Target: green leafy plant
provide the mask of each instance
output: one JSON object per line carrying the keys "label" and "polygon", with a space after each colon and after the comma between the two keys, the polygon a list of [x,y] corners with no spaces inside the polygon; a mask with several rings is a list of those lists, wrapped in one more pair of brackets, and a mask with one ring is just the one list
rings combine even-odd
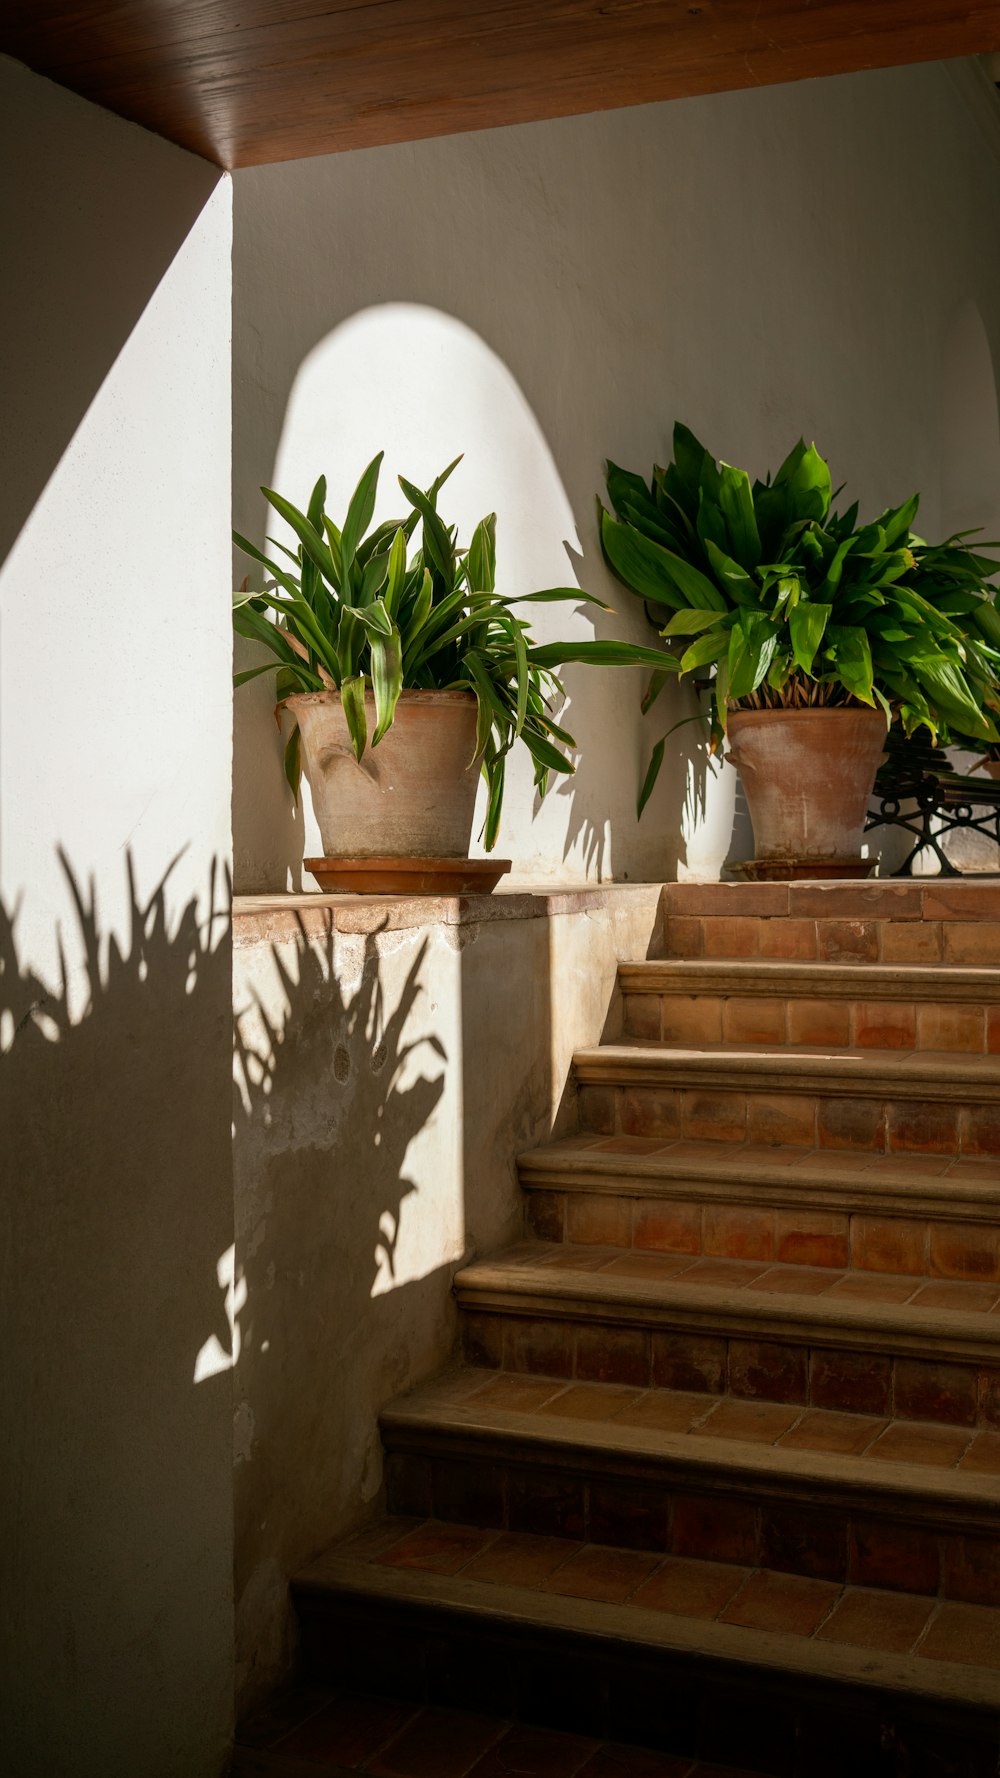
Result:
{"label": "green leafy plant", "polygon": [[[1000,569],[1000,562],[976,553],[964,532],[933,546],[912,533],[919,496],[859,527],[857,504],[836,515],[829,467],[815,448],[799,441],[773,477],[751,482],[746,472],[715,460],[689,429],[679,423],[674,430],[674,458],[665,470],[656,466],[650,483],[609,461],[606,482],[613,512],[599,508],[604,557],[619,580],[640,596],[670,649],[678,652],[681,675],[714,672],[712,744],[718,746],[731,708],[776,709],[867,704],[898,720],[907,736],[923,724],[936,740],[998,741],[994,717],[1000,709],[1000,615],[988,577]],[[638,804],[641,813],[662,762],[665,737],[655,746]],[[643,704],[649,709],[666,680],[665,672],[654,673]]]}
{"label": "green leafy plant", "polygon": [[[439,492],[461,459],[450,464],[426,491],[399,477],[409,511],[371,529],[383,452],[364,471],[340,528],[328,516],[326,478],[317,480],[305,513],[270,488],[261,491],[299,540],[294,551],[269,538],[280,562],[235,532],[236,546],[266,569],[269,577],[262,591],[234,594],[234,627],[241,636],[265,645],[275,659],[234,676],[236,685],[275,670],[278,709],[294,692],[339,692],[357,760],[386,735],[402,689],[465,690],[475,695],[478,707],[476,754],[488,783],[485,845],[492,850],[499,830],[507,754],[520,739],[533,757],[535,785],[544,796],[551,772],[573,772],[564,750],[576,746],[571,735],[553,719],[551,705],[564,689],[554,669],[570,663],[656,666],[659,651],[618,641],[536,643],[514,606],[535,602],[602,603],[576,588],[552,588],[510,598],[496,591],[496,514],[483,518],[465,549],[437,512]],[[301,773],[298,725],[285,748],[285,773],[295,797]],[[373,691],[376,722],[369,739],[365,703],[367,686]],[[409,548],[419,525],[420,548]]]}

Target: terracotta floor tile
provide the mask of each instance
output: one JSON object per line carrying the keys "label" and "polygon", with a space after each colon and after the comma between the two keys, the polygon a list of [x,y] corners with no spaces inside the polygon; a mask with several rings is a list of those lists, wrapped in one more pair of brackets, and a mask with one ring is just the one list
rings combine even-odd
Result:
{"label": "terracotta floor tile", "polygon": [[426,1709],[377,1755],[368,1762],[367,1770],[375,1778],[465,1778],[477,1760],[499,1737],[506,1725],[494,1719],[453,1711]]}
{"label": "terracotta floor tile", "polygon": [[606,1263],[601,1269],[602,1276],[618,1276],[652,1280],[667,1280],[690,1269],[694,1262],[690,1255],[672,1255],[632,1251],[620,1255]]}
{"label": "terracotta floor tile", "polygon": [[568,1556],[577,1552],[583,1546],[563,1538],[538,1536],[526,1533],[507,1533],[502,1535],[485,1551],[471,1562],[464,1572],[467,1577],[476,1581],[515,1586],[538,1587]]}
{"label": "terracotta floor tile", "polygon": [[683,1558],[668,1558],[661,1568],[644,1583],[632,1599],[633,1605],[706,1620],[714,1619],[730,1602],[751,1573],[751,1569],[731,1564]]}
{"label": "terracotta floor tile", "polygon": [[695,1767],[690,1759],[631,1747],[609,1744],[600,1749],[581,1769],[579,1778],[689,1778]]}
{"label": "terracotta floor tile", "polygon": [[788,1406],[770,1401],[742,1400],[722,1400],[706,1421],[692,1428],[693,1435],[750,1441],[773,1445],[791,1426],[803,1411],[800,1404]]}
{"label": "terracotta floor tile", "polygon": [[699,1285],[707,1285],[738,1289],[755,1282],[766,1269],[765,1265],[755,1262],[745,1262],[723,1259],[708,1258],[696,1261],[685,1274],[684,1282]]}
{"label": "terracotta floor tile", "polygon": [[944,1155],[917,1154],[911,1155],[889,1154],[878,1164],[878,1178],[889,1180],[903,1180],[921,1177],[941,1177],[953,1163],[951,1157]]}
{"label": "terracotta floor tile", "polygon": [[593,1545],[588,1545],[572,1556],[543,1583],[543,1590],[563,1595],[617,1603],[623,1603],[648,1577],[661,1560],[660,1556]]}
{"label": "terracotta floor tile", "polygon": [[575,1246],[553,1244],[554,1248],[553,1254],[545,1259],[545,1270],[568,1270],[594,1272],[602,1269],[618,1250],[612,1249],[602,1246]]}
{"label": "terracotta floor tile", "polygon": [[276,1752],[305,1760],[320,1760],[353,1768],[359,1766],[390,1742],[419,1711],[420,1705],[410,1702],[397,1702],[378,1697],[359,1694],[337,1698],[277,1744]]}
{"label": "terracotta floor tile", "polygon": [[348,1555],[359,1560],[372,1560],[384,1553],[409,1533],[419,1527],[424,1522],[414,1516],[397,1516],[381,1520],[354,1533],[337,1546],[337,1555]]}
{"label": "terracotta floor tile", "polygon": [[870,1448],[867,1455],[872,1458],[896,1462],[913,1463],[930,1467],[951,1468],[956,1466],[971,1441],[972,1433],[970,1429],[908,1421],[897,1421],[892,1423]]}
{"label": "terracotta floor tile", "polygon": [[987,1313],[1000,1301],[1000,1293],[996,1285],[956,1282],[945,1280],[931,1282],[922,1286],[910,1300],[913,1306],[931,1309]]}
{"label": "terracotta floor tile", "polygon": [[721,1615],[721,1621],[769,1631],[782,1631],[803,1636],[810,1636],[826,1616],[842,1592],[842,1588],[835,1583],[762,1569],[752,1574],[743,1589]]}
{"label": "terracotta floor tile", "polygon": [[945,1602],[939,1606],[928,1631],[915,1652],[927,1658],[1000,1669],[1000,1612],[994,1607]]}
{"label": "terracotta floor tile", "polygon": [[477,1392],[467,1405],[516,1412],[531,1413],[541,1408],[565,1387],[564,1382],[530,1377],[512,1373],[501,1373]]}
{"label": "terracotta floor tile", "polygon": [[887,1421],[875,1417],[829,1410],[810,1409],[806,1412],[798,1424],[777,1441],[782,1448],[806,1449],[843,1454],[861,1454],[885,1428]]}
{"label": "terracotta floor tile", "polygon": [[597,1751],[597,1744],[590,1739],[514,1725],[482,1757],[471,1769],[469,1778],[575,1778],[592,1754]]}
{"label": "terracotta floor tile", "polygon": [[474,1557],[482,1552],[496,1537],[496,1531],[475,1529],[467,1526],[429,1520],[375,1560],[380,1565],[419,1570],[446,1575],[455,1575]]}
{"label": "terracotta floor tile", "polygon": [[934,1601],[924,1596],[859,1588],[848,1588],[830,1616],[817,1631],[817,1638],[885,1651],[902,1653],[912,1649],[934,1609]]}
{"label": "terracotta floor tile", "polygon": [[849,1272],[830,1288],[829,1294],[831,1298],[847,1298],[855,1300],[893,1304],[906,1303],[920,1286],[921,1281],[915,1278],[889,1274]]}
{"label": "terracotta floor tile", "polygon": [[835,1286],[842,1275],[832,1269],[788,1266],[774,1268],[766,1272],[755,1281],[753,1289],[771,1293],[814,1295],[823,1294]]}
{"label": "terracotta floor tile", "polygon": [[298,1688],[290,1693],[278,1694],[266,1708],[255,1713],[251,1719],[238,1724],[236,1739],[239,1746],[260,1750],[271,1749],[294,1730],[298,1729],[327,1706],[335,1701],[339,1695],[334,1688]]}
{"label": "terracotta floor tile", "polygon": [[617,1424],[641,1429],[684,1434],[715,1407],[718,1397],[663,1389],[657,1389],[643,1394],[617,1416]]}
{"label": "terracotta floor tile", "polygon": [[547,1416],[579,1419],[596,1422],[614,1419],[626,1408],[640,1399],[641,1392],[621,1385],[583,1383],[572,1385],[549,1401],[544,1411]]}
{"label": "terracotta floor tile", "polygon": [[771,1169],[788,1167],[794,1164],[803,1167],[812,1167],[816,1151],[796,1148],[775,1146],[763,1143],[748,1143],[737,1147],[728,1166],[736,1178],[745,1169]]}
{"label": "terracotta floor tile", "polygon": [[676,1145],[661,1138],[624,1135],[599,1141],[595,1146],[598,1152],[618,1154],[656,1154]]}
{"label": "terracotta floor tile", "polygon": [[759,1771],[751,1771],[745,1768],[738,1768],[707,1763],[699,1763],[694,1768],[689,1778],[765,1778]]}
{"label": "terracotta floor tile", "polygon": [[963,1472],[990,1475],[1000,1475],[1000,1432],[987,1432],[977,1433],[958,1466]]}

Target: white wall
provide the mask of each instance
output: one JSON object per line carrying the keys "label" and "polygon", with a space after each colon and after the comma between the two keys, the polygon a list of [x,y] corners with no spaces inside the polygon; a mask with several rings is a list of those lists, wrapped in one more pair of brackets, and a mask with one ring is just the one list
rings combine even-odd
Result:
{"label": "white wall", "polygon": [[2,999],[4,1161],[0,1237],[3,1462],[0,1466],[0,1682],[5,1774],[72,1778],[211,1778],[223,1768],[232,1720],[231,1374],[220,1367],[196,1384],[200,1352],[228,1351],[229,1330],[217,1266],[233,1241],[230,1153],[230,950],[226,912],[230,770],[229,605],[231,186],[213,167],[2,61],[5,459],[0,477],[2,658],[2,888],[4,907]]}
{"label": "white wall", "polygon": [[235,1448],[237,1680],[241,1710],[251,1708],[283,1675],[292,1654],[288,1580],[336,1537],[378,1509],[383,1471],[377,1414],[388,1400],[448,1365],[458,1331],[451,1279],[464,1256],[494,1251],[520,1232],[523,1213],[515,1157],[549,1137],[565,1091],[574,1048],[599,1040],[614,1012],[617,960],[647,955],[658,926],[659,891],[630,885],[552,898],[525,895],[472,898],[462,906],[429,902],[397,905],[387,928],[386,907],[235,908],[234,993],[238,1036],[234,1153],[240,1349],[235,1373]]}
{"label": "white wall", "polygon": [[[976,68],[931,65],[660,105],[245,171],[235,178],[235,514],[238,527],[259,539],[265,522],[257,485],[271,481],[300,502],[324,469],[342,507],[366,458],[385,444],[388,469],[428,477],[461,449],[467,453],[446,505],[465,524],[496,505],[502,583],[523,590],[559,579],[609,593],[631,635],[646,635],[629,595],[605,577],[596,545],[593,503],[605,455],[644,471],[667,451],[673,418],[686,418],[720,456],[763,472],[802,434],[815,438],[868,510],[922,489],[927,526],[941,523],[943,358],[961,304],[977,303],[996,359],[1000,343],[1000,166],[995,97]],[[706,819],[701,768],[689,768],[690,728],[672,738],[662,789],[638,828],[632,810],[640,760],[666,722],[641,724],[632,677],[569,669],[570,723],[584,752],[576,780],[534,817],[528,770],[515,778],[500,847],[523,877],[716,873],[730,838],[733,782],[711,786]],[[297,883],[298,862],[319,840],[287,807],[266,680],[238,695],[234,824],[237,882],[246,889]],[[542,607],[537,630],[550,635],[566,617]],[[666,718],[690,707],[676,688],[661,703]],[[590,634],[590,617],[569,620]]]}

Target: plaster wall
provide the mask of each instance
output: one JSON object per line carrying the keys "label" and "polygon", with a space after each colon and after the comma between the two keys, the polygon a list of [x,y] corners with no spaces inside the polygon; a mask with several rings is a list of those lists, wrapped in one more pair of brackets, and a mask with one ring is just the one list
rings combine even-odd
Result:
{"label": "plaster wall", "polygon": [[[264,532],[263,482],[303,504],[322,469],[341,513],[364,462],[386,446],[386,492],[398,470],[425,483],[460,450],[467,454],[441,502],[466,531],[484,510],[497,508],[500,583],[510,591],[568,582],[607,596],[620,614],[612,621],[586,607],[567,621],[576,633],[648,635],[635,601],[604,574],[593,515],[605,455],[644,472],[667,452],[674,417],[686,419],[718,454],[762,473],[802,434],[815,439],[868,512],[922,489],[927,528],[949,524],[949,400],[956,316],[977,307],[995,363],[1000,345],[1000,243],[992,223],[1000,198],[996,96],[977,67],[955,64],[905,68],[627,110],[245,171],[235,178],[235,523],[257,540]],[[670,687],[644,724],[634,674],[570,668],[568,724],[583,749],[576,777],[536,810],[526,760],[515,767],[499,849],[526,879],[716,875],[732,839],[734,774],[707,780],[687,727],[670,738],[661,786],[640,825],[633,817],[637,777],[654,739],[691,708],[688,692]],[[234,834],[238,885],[248,889],[297,885],[299,859],[319,846],[311,815],[293,817],[282,784],[267,679],[237,696]],[[536,607],[538,634],[551,637],[568,619],[559,607]],[[734,840],[735,856],[747,855],[746,829]]]}
{"label": "plaster wall", "polygon": [[300,912],[237,901],[234,961],[237,1032],[234,1165],[240,1307],[235,1419],[237,1649],[239,1702],[248,1707],[282,1674],[291,1656],[288,1577],[378,1504],[382,1470],[376,1415],[389,1399],[447,1365],[457,1336],[451,1282],[459,1262],[517,1237],[523,1214],[514,1158],[547,1137],[558,1117],[573,1048],[598,1039],[614,1015],[617,958],[647,955],[658,919],[658,890],[637,885],[549,898],[522,894],[395,906],[388,926],[385,907],[312,902]]}
{"label": "plaster wall", "polygon": [[4,1773],[14,1777],[215,1778],[225,1764],[232,1723],[231,1341],[225,1290],[233,1238],[230,1163],[231,994],[227,904],[231,724],[229,599],[231,184],[205,163],[2,60],[4,441],[0,493],[2,848],[0,1366],[0,1685]]}

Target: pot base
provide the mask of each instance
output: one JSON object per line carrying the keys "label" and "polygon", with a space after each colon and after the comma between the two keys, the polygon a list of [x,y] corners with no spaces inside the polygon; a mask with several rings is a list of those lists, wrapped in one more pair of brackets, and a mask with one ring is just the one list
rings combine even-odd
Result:
{"label": "pot base", "polygon": [[448,896],[473,893],[490,893],[511,868],[511,860],[490,859],[382,857],[362,858],[323,857],[304,859],[305,869],[316,878],[322,892],[332,894],[424,896]]}
{"label": "pot base", "polygon": [[879,860],[873,858],[848,860],[751,860],[734,862],[725,866],[728,872],[746,881],[798,881],[844,879],[864,879],[870,876]]}

